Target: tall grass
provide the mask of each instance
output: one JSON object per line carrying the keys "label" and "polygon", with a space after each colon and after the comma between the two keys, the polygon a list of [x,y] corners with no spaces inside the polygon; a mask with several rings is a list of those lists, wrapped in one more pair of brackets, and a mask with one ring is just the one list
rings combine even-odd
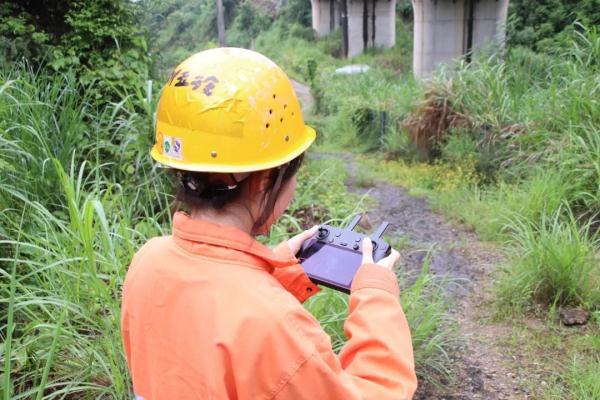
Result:
{"label": "tall grass", "polygon": [[[560,55],[539,54],[523,48],[508,49],[505,59],[495,55],[441,70],[432,80],[417,88],[425,97],[425,103],[411,108],[421,119],[431,118],[435,127],[439,116],[451,112],[468,119],[469,124],[449,125],[444,135],[418,131],[427,138],[436,137],[437,143],[431,144],[439,159],[429,166],[407,162],[377,162],[370,166],[380,177],[416,188],[429,194],[435,207],[473,226],[483,238],[505,244],[508,251],[515,254],[509,273],[501,279],[504,289],[499,291],[502,304],[518,304],[525,308],[533,302],[549,305],[581,305],[596,311],[600,304],[590,283],[596,284],[597,268],[590,267],[598,262],[599,244],[595,236],[600,224],[600,66],[600,37],[596,27],[577,26],[569,49],[562,49]],[[404,148],[408,135],[396,132],[389,140]],[[346,93],[361,88],[358,82],[347,86]],[[395,109],[400,113],[408,107],[399,102]],[[427,94],[433,92],[438,93],[434,101]],[[386,90],[374,88],[377,93],[385,94]],[[474,162],[472,174],[466,174]]]}
{"label": "tall grass", "polygon": [[[127,398],[129,391],[129,379],[121,347],[119,322],[120,290],[126,267],[133,253],[146,238],[160,233],[162,224],[168,220],[168,196],[164,194],[160,179],[149,179],[151,165],[138,154],[142,133],[148,125],[148,117],[135,111],[138,107],[128,99],[103,106],[91,102],[85,87],[77,83],[71,75],[46,76],[16,65],[13,71],[2,73],[2,89],[0,93],[0,146],[2,153],[0,160],[0,197],[2,209],[0,216],[0,308],[8,311],[0,316],[0,335],[3,343],[0,372],[3,398],[11,399],[83,397],[104,398]],[[163,206],[167,212],[154,210],[146,205]],[[148,184],[135,187],[135,182]]]}
{"label": "tall grass", "polygon": [[589,224],[581,227],[572,215],[565,216],[563,210],[559,209],[551,216],[544,215],[538,224],[529,219],[514,218],[508,223],[511,230],[509,248],[512,259],[511,266],[501,278],[499,284],[500,297],[505,303],[522,307],[533,301],[561,306],[566,305],[582,305],[590,310],[600,306],[600,265],[596,257],[599,240],[589,233]]}
{"label": "tall grass", "polygon": [[[120,344],[119,313],[119,293],[127,262],[136,246],[135,239],[136,235],[119,216],[107,217],[104,207],[97,197],[92,194],[81,196],[77,189],[79,182],[78,175],[64,173],[60,164],[54,163],[60,177],[59,190],[65,197],[65,205],[54,213],[37,202],[25,200],[21,213],[26,225],[9,212],[2,214],[2,222],[8,225],[8,232],[17,234],[15,239],[0,240],[0,246],[14,248],[14,254],[1,260],[13,264],[10,293],[4,284],[0,286],[3,299],[9,303],[14,313],[14,320],[4,322],[2,331],[8,336],[3,339],[12,344],[2,355],[6,366],[3,371],[4,377],[11,385],[5,385],[5,398],[58,398],[66,394],[118,398],[129,392],[129,381]],[[58,215],[68,214],[67,219]]]}
{"label": "tall grass", "polygon": [[[331,150],[340,146],[354,150],[363,151],[380,148],[386,145],[397,144],[386,137],[399,130],[400,121],[407,116],[411,105],[418,92],[418,87],[410,75],[403,75],[399,76],[380,68],[373,68],[369,71],[356,75],[337,75],[334,70],[324,70],[316,81],[315,85],[324,88],[318,95],[320,107],[318,111],[322,114],[321,137],[317,144],[322,148]],[[400,148],[403,143],[397,143]]]}

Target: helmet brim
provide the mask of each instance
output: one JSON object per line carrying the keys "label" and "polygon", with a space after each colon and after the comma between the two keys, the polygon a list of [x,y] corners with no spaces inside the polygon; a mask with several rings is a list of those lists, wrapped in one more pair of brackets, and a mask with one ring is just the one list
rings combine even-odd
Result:
{"label": "helmet brim", "polygon": [[150,154],[154,160],[163,166],[180,170],[200,172],[228,173],[243,172],[250,172],[270,169],[287,163],[305,152],[312,144],[316,138],[316,131],[311,127],[305,125],[302,137],[297,141],[294,149],[283,155],[259,162],[252,162],[228,165],[218,164],[181,162],[183,161],[168,156],[161,153],[156,143],[151,150]]}

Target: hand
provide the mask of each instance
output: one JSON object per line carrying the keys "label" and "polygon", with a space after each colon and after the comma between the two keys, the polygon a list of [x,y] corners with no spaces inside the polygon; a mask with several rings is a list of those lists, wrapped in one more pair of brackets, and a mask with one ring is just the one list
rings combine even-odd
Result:
{"label": "hand", "polygon": [[287,244],[293,254],[297,254],[300,250],[303,243],[307,240],[313,237],[317,233],[319,226],[313,226],[313,227],[287,240]]}
{"label": "hand", "polygon": [[[363,252],[362,259],[362,264],[374,264],[373,255],[373,245],[371,240],[367,237],[363,238],[362,247]],[[386,268],[386,269],[393,270],[394,266],[400,259],[400,254],[396,250],[392,249],[390,255],[378,261],[376,265]]]}

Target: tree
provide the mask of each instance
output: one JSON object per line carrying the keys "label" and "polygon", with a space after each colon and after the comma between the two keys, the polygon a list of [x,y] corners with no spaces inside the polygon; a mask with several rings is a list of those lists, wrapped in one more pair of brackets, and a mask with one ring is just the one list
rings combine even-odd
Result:
{"label": "tree", "polygon": [[511,0],[509,4],[509,22],[508,38],[509,44],[529,46],[536,50],[542,50],[561,45],[567,44],[570,32],[573,28],[573,22],[578,21],[588,26],[596,26],[600,24],[600,0],[542,0],[533,2],[525,0]]}

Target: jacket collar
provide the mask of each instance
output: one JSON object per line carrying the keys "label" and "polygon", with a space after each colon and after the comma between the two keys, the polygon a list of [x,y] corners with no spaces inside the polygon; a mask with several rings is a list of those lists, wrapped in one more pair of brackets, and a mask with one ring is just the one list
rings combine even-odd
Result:
{"label": "jacket collar", "polygon": [[[201,220],[195,220],[183,212],[176,212],[173,219],[173,237],[177,244],[192,253],[206,253],[206,245],[216,246],[222,249],[212,249],[211,254],[221,258],[239,261],[245,261],[257,266],[265,267],[269,269],[291,266],[297,264],[297,260],[291,253],[287,255],[276,254],[270,249],[260,243],[248,234],[237,228],[220,225]],[[232,249],[237,252],[227,251]]]}

